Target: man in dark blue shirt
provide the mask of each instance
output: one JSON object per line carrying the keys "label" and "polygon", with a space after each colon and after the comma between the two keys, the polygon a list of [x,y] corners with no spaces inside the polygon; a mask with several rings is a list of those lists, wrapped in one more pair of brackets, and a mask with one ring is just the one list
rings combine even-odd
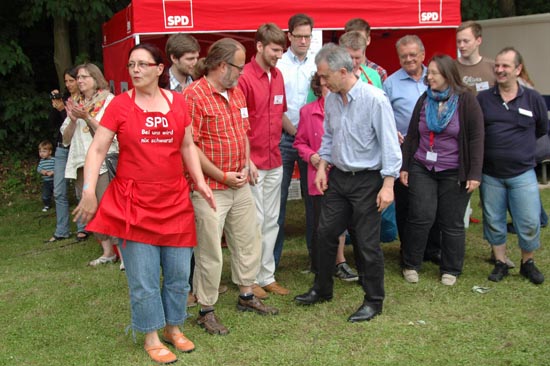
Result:
{"label": "man in dark blue shirt", "polygon": [[484,235],[491,245],[496,259],[495,267],[487,279],[498,282],[508,275],[508,267],[506,263],[506,217],[508,208],[512,216],[522,255],[520,274],[527,278],[534,284],[541,284],[545,279],[534,263],[534,252],[540,245],[540,198],[537,179],[534,169],[536,165],[535,158],[536,139],[546,134],[548,127],[547,109],[543,98],[534,90],[522,87],[517,83],[523,64],[522,55],[512,47],[506,47],[496,56],[495,67],[496,85],[488,90],[478,93],[478,100],[484,113],[485,129],[485,141],[484,162],[481,189],[484,223]]}

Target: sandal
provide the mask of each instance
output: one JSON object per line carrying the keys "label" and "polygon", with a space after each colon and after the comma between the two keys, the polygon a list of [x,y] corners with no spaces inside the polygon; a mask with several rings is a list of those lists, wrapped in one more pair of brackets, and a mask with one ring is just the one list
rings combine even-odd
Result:
{"label": "sandal", "polygon": [[76,237],[76,241],[79,242],[86,241],[89,237],[90,235],[91,234],[85,231],[81,231],[83,232],[78,232]]}
{"label": "sandal", "polygon": [[114,255],[110,257],[104,257],[102,256],[96,259],[89,262],[88,265],[94,267],[98,266],[99,265],[110,263],[114,263],[116,261],[117,257],[118,256]]}
{"label": "sandal", "polygon": [[[157,346],[144,347],[150,358],[155,362],[163,364],[168,364],[173,363],[177,361],[177,356],[173,353],[164,345],[160,345]],[[165,351],[169,352],[161,355],[162,350],[167,350]]]}
{"label": "sandal", "polygon": [[54,235],[48,240],[45,240],[44,243],[46,244],[53,243],[55,242],[69,239],[69,237],[62,237]]}

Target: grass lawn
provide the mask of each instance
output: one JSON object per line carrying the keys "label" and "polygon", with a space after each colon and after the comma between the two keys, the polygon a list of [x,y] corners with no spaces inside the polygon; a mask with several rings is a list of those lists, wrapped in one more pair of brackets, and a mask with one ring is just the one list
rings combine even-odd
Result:
{"label": "grass lawn", "polygon": [[[277,273],[278,281],[292,290],[291,296],[271,296],[266,302],[281,309],[279,315],[270,317],[238,312],[235,307],[238,290],[230,281],[228,251],[222,280],[231,289],[221,297],[215,311],[231,333],[225,337],[209,335],[196,324],[197,308],[191,308],[183,331],[196,345],[195,352],[179,355],[179,364],[202,365],[550,365],[550,250],[547,246],[550,229],[542,229],[542,247],[536,254],[537,265],[547,277],[547,282],[537,287],[519,275],[519,268],[511,270],[511,275],[499,284],[486,280],[493,266],[488,263],[489,247],[482,239],[482,224],[471,224],[467,232],[467,246],[464,273],[453,288],[440,285],[438,268],[429,262],[424,265],[418,285],[410,285],[403,280],[398,263],[399,242],[384,244],[386,297],[383,314],[371,322],[352,324],[345,320],[362,302],[362,289],[357,284],[335,281],[334,301],[309,307],[294,305],[292,297],[309,289],[313,276],[301,273],[308,265],[304,236],[303,204],[295,201],[290,203],[284,255]],[[100,254],[100,246],[94,240],[76,244],[66,241],[47,245],[42,242],[51,236],[55,223],[55,213],[41,214],[38,194],[30,199],[17,197],[6,200],[0,209],[0,338],[0,365],[152,365],[142,347],[143,335],[137,333],[135,344],[131,333],[124,333],[130,319],[127,284],[124,273],[119,271],[118,264],[92,268],[85,265]],[[519,267],[520,255],[515,236],[510,235],[509,256]],[[474,217],[481,218],[477,192],[473,198]],[[550,190],[541,190],[545,207],[550,210]],[[475,285],[491,287],[489,292],[482,294],[471,291]],[[347,247],[347,256],[352,263],[351,247]]]}

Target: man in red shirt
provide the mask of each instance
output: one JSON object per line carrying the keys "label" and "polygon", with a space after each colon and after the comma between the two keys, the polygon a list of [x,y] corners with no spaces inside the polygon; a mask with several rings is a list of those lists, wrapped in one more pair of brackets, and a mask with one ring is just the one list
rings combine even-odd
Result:
{"label": "man in red shirt", "polygon": [[[239,80],[239,86],[246,98],[248,109],[250,128],[248,132],[250,147],[250,174],[253,194],[255,199],[258,220],[262,236],[262,252],[260,269],[256,278],[257,282],[265,291],[287,296],[290,291],[278,284],[275,279],[275,263],[273,251],[279,228],[277,221],[279,217],[282,174],[282,160],[279,147],[282,131],[282,118],[287,109],[283,77],[281,72],[275,67],[278,61],[282,56],[286,40],[284,32],[274,23],[266,23],[259,27],[255,37],[257,53],[244,68],[243,73]],[[266,296],[265,292],[255,286],[255,295],[261,298]]]}
{"label": "man in red shirt", "polygon": [[212,190],[217,203],[217,211],[212,210],[198,192],[192,192],[192,199],[195,211],[198,241],[198,245],[195,249],[195,269],[193,287],[201,308],[199,312],[198,324],[211,334],[225,335],[229,331],[214,314],[214,306],[218,299],[218,287],[220,282],[223,262],[222,250],[219,244],[223,231],[232,254],[231,263],[232,279],[239,287],[240,293],[236,307],[241,311],[252,311],[262,314],[277,314],[279,310],[265,305],[253,294],[252,289],[260,263],[261,243],[255,205],[248,180],[250,166],[248,137],[247,133],[250,127],[245,97],[239,88],[235,88],[245,65],[245,48],[241,43],[229,38],[224,38],[215,42],[210,48],[206,58],[200,59],[197,65],[198,74],[202,77],[186,88],[183,94],[186,100],[193,127],[193,137],[198,149],[200,159],[206,182]]}

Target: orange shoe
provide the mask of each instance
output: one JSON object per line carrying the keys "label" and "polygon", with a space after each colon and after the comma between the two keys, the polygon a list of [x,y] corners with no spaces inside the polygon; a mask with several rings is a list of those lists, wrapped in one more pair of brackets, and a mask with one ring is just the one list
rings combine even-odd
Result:
{"label": "orange shoe", "polygon": [[274,293],[280,295],[286,295],[290,294],[290,290],[289,290],[279,285],[276,281],[272,283],[263,287],[263,289],[267,292]]}
{"label": "orange shoe", "polygon": [[252,289],[254,296],[261,300],[264,300],[268,298],[269,296],[264,289],[257,284],[254,284],[250,287],[252,287]]}
{"label": "orange shoe", "polygon": [[184,336],[184,334],[180,332],[178,333],[170,333],[172,334],[167,333],[165,328],[163,332],[163,340],[167,343],[172,345],[178,350],[182,352],[188,353],[194,351],[195,347],[194,343]]}
{"label": "orange shoe", "polygon": [[173,353],[164,345],[160,345],[157,346],[144,347],[150,358],[155,362],[163,364],[169,364],[173,363],[177,361],[177,356]]}

